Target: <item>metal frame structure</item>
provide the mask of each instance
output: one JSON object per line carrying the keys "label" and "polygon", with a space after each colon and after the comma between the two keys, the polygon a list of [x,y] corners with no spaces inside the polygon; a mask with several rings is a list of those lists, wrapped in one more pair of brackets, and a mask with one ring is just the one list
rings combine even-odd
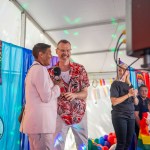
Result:
{"label": "metal frame structure", "polygon": [[[56,47],[57,44],[56,43],[54,39],[50,36],[49,37],[49,33],[48,35],[44,30],[33,18],[19,3],[15,0],[9,0],[22,12],[20,13],[24,13],[27,18],[34,24],[37,29],[39,29],[39,30],[52,44]],[[21,31],[22,31],[24,27],[25,30],[25,24],[23,25],[22,23],[21,29],[22,27]],[[21,37],[22,40],[24,37]],[[24,36],[24,34],[21,35]]]}
{"label": "metal frame structure", "polygon": [[[112,20],[106,20],[102,21],[94,22],[83,24],[77,25],[67,26],[59,28],[56,28],[44,30],[49,32],[52,31],[59,31],[66,30],[75,29],[88,27],[97,26],[104,25],[108,25],[112,24]],[[120,23],[124,23],[125,21],[125,19],[123,18],[119,18],[115,19],[115,22]]]}

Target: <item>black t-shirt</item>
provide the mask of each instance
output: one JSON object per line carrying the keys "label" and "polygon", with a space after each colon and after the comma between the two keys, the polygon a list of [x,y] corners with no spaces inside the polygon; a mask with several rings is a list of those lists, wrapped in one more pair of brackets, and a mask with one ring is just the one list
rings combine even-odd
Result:
{"label": "black t-shirt", "polygon": [[139,101],[138,105],[135,105],[135,111],[139,111],[139,116],[141,120],[142,118],[142,113],[145,112],[149,112],[148,107],[148,102],[150,99],[147,98],[144,100],[139,96],[137,97]]}
{"label": "black t-shirt", "polygon": [[[118,104],[114,106],[112,106],[112,117],[118,117],[129,118],[133,119],[135,118],[134,115],[134,108],[133,97],[130,97],[128,98],[124,101],[123,102]],[[120,81],[114,81],[111,86],[110,91],[110,95],[111,97],[115,97],[118,98],[123,96],[127,94],[128,94],[130,88],[128,84],[124,82]]]}

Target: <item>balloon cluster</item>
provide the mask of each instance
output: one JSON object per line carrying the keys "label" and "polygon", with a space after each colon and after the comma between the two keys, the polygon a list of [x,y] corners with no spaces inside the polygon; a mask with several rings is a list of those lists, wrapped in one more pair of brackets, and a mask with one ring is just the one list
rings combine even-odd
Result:
{"label": "balloon cluster", "polygon": [[99,138],[93,139],[89,139],[88,142],[88,150],[109,150],[110,147],[114,144],[116,144],[116,137],[115,133],[111,133],[107,135],[105,135],[103,136],[98,139]]}

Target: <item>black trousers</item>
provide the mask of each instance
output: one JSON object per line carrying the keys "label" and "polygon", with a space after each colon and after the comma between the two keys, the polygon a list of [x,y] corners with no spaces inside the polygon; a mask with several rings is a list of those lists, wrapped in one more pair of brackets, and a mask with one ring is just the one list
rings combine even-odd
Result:
{"label": "black trousers", "polygon": [[135,132],[138,140],[139,132],[139,128],[136,122],[135,123]]}
{"label": "black trousers", "polygon": [[133,135],[135,131],[135,121],[134,119],[130,119],[118,117],[114,117],[113,116],[112,121],[116,135],[117,141],[117,145],[116,150],[128,150],[129,147],[131,143],[133,136]]}

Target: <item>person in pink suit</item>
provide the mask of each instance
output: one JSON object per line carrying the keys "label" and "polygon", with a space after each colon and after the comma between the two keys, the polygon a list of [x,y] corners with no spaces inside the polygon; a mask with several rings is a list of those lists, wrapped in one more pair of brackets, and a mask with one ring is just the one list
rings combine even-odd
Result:
{"label": "person in pink suit", "polygon": [[51,56],[52,58],[51,52],[50,45],[49,45],[42,43],[37,43],[33,48],[33,55],[35,59],[27,74],[25,81],[25,96],[26,100],[25,109],[22,120],[20,128],[20,131],[24,133],[28,134],[29,139],[30,147],[31,150],[50,150],[53,134],[55,131],[56,126],[57,106],[57,99],[60,95],[60,90],[59,85],[55,85],[51,79],[45,66],[48,66],[50,62]]}

